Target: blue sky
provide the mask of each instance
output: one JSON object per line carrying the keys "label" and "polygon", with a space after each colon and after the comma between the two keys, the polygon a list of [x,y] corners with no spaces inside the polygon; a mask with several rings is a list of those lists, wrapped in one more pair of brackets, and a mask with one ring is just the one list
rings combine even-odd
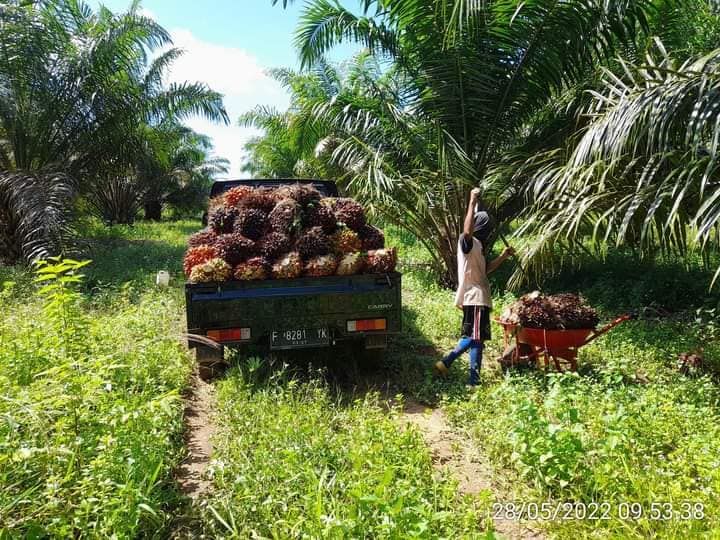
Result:
{"label": "blue sky", "polygon": [[[204,82],[225,95],[225,104],[233,124],[227,127],[215,125],[201,119],[194,119],[188,122],[191,127],[212,137],[215,145],[215,153],[232,161],[230,176],[240,176],[243,144],[257,131],[236,126],[238,115],[258,105],[272,106],[283,110],[288,104],[288,96],[279,85],[265,75],[266,69],[276,67],[298,67],[299,62],[293,44],[293,36],[305,0],[298,0],[295,5],[284,10],[279,6],[271,7],[271,0],[144,0],[141,7],[171,33],[175,44],[187,53],[177,62],[169,76],[170,81],[187,80]],[[129,0],[106,0],[101,3],[113,11],[123,11],[129,4]],[[337,50],[331,57],[339,60],[351,55],[357,47],[347,46]],[[350,0],[347,5],[354,5],[357,0]]]}

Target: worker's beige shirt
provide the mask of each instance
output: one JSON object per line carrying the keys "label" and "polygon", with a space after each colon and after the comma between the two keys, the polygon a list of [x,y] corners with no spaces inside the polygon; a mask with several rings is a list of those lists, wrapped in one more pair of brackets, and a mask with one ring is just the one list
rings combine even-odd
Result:
{"label": "worker's beige shirt", "polygon": [[465,254],[462,249],[462,234],[458,240],[457,253],[459,286],[455,298],[455,304],[459,307],[466,305],[486,306],[492,308],[492,301],[489,282],[486,270],[486,263],[482,243],[473,237],[473,247],[469,253]]}

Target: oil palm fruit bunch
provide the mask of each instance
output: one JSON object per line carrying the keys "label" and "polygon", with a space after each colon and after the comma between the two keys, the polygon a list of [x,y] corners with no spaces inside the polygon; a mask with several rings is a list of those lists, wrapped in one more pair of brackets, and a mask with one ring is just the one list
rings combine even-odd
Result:
{"label": "oil palm fruit bunch", "polygon": [[550,330],[575,329],[591,329],[596,327],[599,322],[599,318],[595,309],[588,305],[585,299],[580,295],[569,293],[564,293],[553,295],[543,295],[538,291],[534,291],[525,295],[505,310],[501,317],[503,320],[529,328],[536,328]]}
{"label": "oil palm fruit bunch", "polygon": [[206,228],[190,236],[187,244],[191,247],[197,247],[202,245],[206,245],[210,246],[214,245],[217,238],[217,234],[210,228]]}
{"label": "oil palm fruit bunch", "polygon": [[342,228],[330,236],[331,250],[338,255],[343,255],[363,250],[362,249],[362,243],[357,233],[350,229],[346,228]]}
{"label": "oil palm fruit bunch", "polygon": [[385,238],[383,232],[375,227],[367,225],[358,230],[358,234],[362,243],[362,249],[365,251],[384,249],[385,245]]}
{"label": "oil palm fruit bunch", "polygon": [[352,199],[347,198],[337,199],[333,207],[337,221],[356,231],[361,230],[366,224],[366,219],[365,212],[362,206]]}
{"label": "oil palm fruit bunch", "polygon": [[238,214],[238,210],[234,208],[230,208],[223,206],[213,208],[209,211],[208,220],[209,226],[218,234],[227,234],[233,232],[234,224],[236,218]]}
{"label": "oil palm fruit bunch", "polygon": [[277,260],[275,262],[272,266],[272,276],[276,279],[291,279],[299,277],[303,271],[303,265],[301,257],[298,252],[293,251],[285,254]]}
{"label": "oil palm fruit bunch", "polygon": [[186,276],[190,276],[191,272],[194,267],[204,263],[218,256],[216,248],[214,246],[204,245],[192,247],[186,252],[183,263],[183,268]]}
{"label": "oil palm fruit bunch", "polygon": [[241,281],[262,280],[267,279],[269,275],[270,265],[267,259],[263,257],[253,257],[244,262],[237,265],[234,270],[234,278]]}
{"label": "oil palm fruit bunch", "polygon": [[340,259],[337,267],[336,274],[342,276],[354,275],[362,272],[366,263],[366,256],[359,252],[347,254]]}
{"label": "oil palm fruit bunch", "polygon": [[278,202],[276,190],[274,190],[263,188],[257,188],[248,193],[242,200],[242,205],[249,208],[254,208],[262,210],[267,213],[271,212]]}
{"label": "oil palm fruit bunch", "polygon": [[268,226],[268,216],[266,212],[257,208],[240,208],[234,223],[234,231],[252,240],[258,240],[264,233]]}
{"label": "oil palm fruit bunch", "polygon": [[222,259],[218,258],[214,258],[194,267],[191,272],[189,280],[193,283],[197,283],[218,282],[227,281],[230,277],[232,273],[232,268]]}
{"label": "oil palm fruit bunch", "polygon": [[247,186],[238,186],[227,191],[223,196],[223,201],[225,206],[232,207],[237,207],[242,206],[243,202],[254,190],[254,188]]}
{"label": "oil palm fruit bunch", "polygon": [[559,293],[561,294],[551,295],[546,297],[547,301],[558,320],[559,326],[564,329],[588,329],[595,328],[599,322],[598,312],[588,305],[584,297],[577,294],[569,293]]}
{"label": "oil palm fruit bunch", "polygon": [[225,200],[223,195],[220,195],[210,199],[208,206],[208,211],[211,211],[216,208],[225,206]]}
{"label": "oil palm fruit bunch", "polygon": [[290,250],[291,244],[291,240],[289,236],[279,232],[271,231],[262,237],[257,244],[257,251],[265,257],[271,260]]}
{"label": "oil palm fruit bunch", "polygon": [[313,227],[304,231],[298,238],[296,244],[296,248],[303,258],[309,259],[330,253],[330,240],[321,227]]}
{"label": "oil palm fruit bunch", "polygon": [[236,265],[252,255],[256,244],[251,240],[238,233],[231,233],[218,236],[215,245],[218,257],[224,260],[231,265]]}
{"label": "oil palm fruit bunch", "polygon": [[319,203],[321,199],[321,194],[317,189],[310,185],[298,184],[280,187],[277,191],[277,196],[283,199],[291,199],[296,201],[301,207],[305,207],[309,205]]}
{"label": "oil palm fruit bunch", "polygon": [[320,277],[334,275],[336,271],[338,264],[337,258],[333,255],[323,255],[310,259],[305,266],[305,274],[314,277]]}
{"label": "oil palm fruit bunch", "polygon": [[337,220],[333,211],[329,206],[317,203],[313,203],[306,207],[302,217],[302,222],[303,226],[308,227],[321,226],[326,233],[331,234],[337,227]]}
{"label": "oil palm fruit bunch", "polygon": [[298,228],[300,224],[300,209],[297,203],[291,199],[287,199],[279,202],[269,214],[269,222],[272,229],[277,232],[288,234],[292,232]]}
{"label": "oil palm fruit bunch", "polygon": [[368,252],[368,258],[366,270],[369,273],[389,273],[395,270],[397,263],[397,252],[395,248],[385,249],[375,250]]}

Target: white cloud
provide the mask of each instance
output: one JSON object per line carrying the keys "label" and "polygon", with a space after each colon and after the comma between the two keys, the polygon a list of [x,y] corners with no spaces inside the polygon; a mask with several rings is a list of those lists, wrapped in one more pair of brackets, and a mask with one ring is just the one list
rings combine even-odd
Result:
{"label": "white cloud", "polygon": [[242,49],[223,46],[201,40],[185,29],[172,29],[171,33],[175,46],[184,50],[185,54],[176,60],[168,74],[168,82],[197,81],[207,83],[212,89],[224,94],[224,102],[232,125],[226,126],[211,123],[203,119],[196,118],[186,122],[190,127],[213,138],[216,154],[231,161],[230,177],[241,176],[240,167],[242,163],[243,146],[251,136],[258,134],[256,130],[238,127],[237,120],[240,115],[258,105],[272,106],[281,109],[287,108],[289,100],[287,94],[279,84],[264,73],[267,67],[261,65],[255,57]]}

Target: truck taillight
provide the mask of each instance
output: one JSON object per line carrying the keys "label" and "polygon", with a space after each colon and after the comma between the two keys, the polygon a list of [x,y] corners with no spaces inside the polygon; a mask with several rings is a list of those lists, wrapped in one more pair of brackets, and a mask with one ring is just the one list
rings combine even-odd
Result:
{"label": "truck taillight", "polygon": [[347,322],[347,328],[348,332],[378,331],[387,330],[387,320],[383,318],[381,319],[351,320]]}
{"label": "truck taillight", "polygon": [[207,333],[207,337],[218,342],[241,341],[247,341],[251,339],[251,328],[237,328],[235,329],[209,330]]}

